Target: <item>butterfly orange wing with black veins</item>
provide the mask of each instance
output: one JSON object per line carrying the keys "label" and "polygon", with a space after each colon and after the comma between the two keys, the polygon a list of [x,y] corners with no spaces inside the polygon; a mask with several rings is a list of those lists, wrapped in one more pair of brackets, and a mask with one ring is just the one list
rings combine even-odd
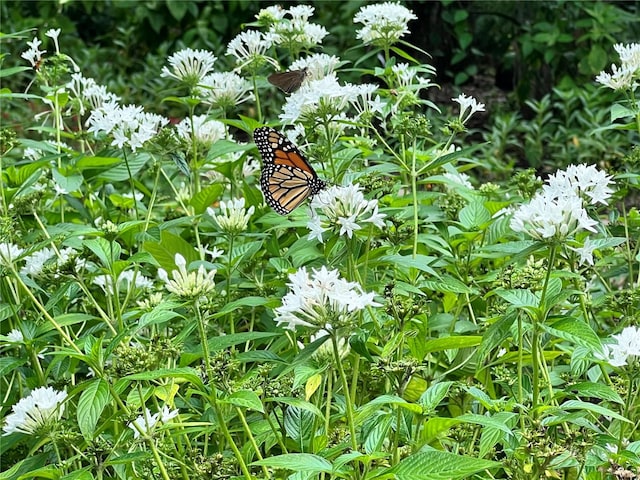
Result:
{"label": "butterfly orange wing with black veins", "polygon": [[259,127],[254,132],[254,140],[262,157],[263,165],[260,181],[261,188],[267,204],[280,214],[287,215],[297,207],[307,198],[326,188],[326,183],[320,179],[296,146],[280,133],[269,127]]}

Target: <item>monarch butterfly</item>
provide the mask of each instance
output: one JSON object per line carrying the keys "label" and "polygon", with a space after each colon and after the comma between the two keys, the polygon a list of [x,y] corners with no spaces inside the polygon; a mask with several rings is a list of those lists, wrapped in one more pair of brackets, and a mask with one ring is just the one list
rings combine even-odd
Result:
{"label": "monarch butterfly", "polygon": [[269,127],[259,127],[254,132],[254,140],[262,157],[263,165],[260,181],[261,189],[265,198],[266,203],[281,215],[287,215],[297,207],[308,197],[315,195],[327,186],[326,182],[318,178],[316,173],[296,146],[289,141],[284,135]]}
{"label": "monarch butterfly", "polygon": [[288,94],[294,92],[299,89],[307,75],[308,70],[306,67],[299,70],[294,70],[286,72],[274,73],[268,76],[267,79],[271,84],[277,87],[284,92]]}

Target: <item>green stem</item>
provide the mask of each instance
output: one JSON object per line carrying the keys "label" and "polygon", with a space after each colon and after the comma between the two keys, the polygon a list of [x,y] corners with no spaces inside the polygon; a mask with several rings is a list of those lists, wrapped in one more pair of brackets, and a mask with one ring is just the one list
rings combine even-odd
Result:
{"label": "green stem", "polygon": [[126,167],[128,174],[131,193],[134,205],[135,217],[137,221],[139,218],[139,214],[138,209],[137,202],[135,198],[135,185],[133,177],[128,160],[127,153],[126,155],[126,150],[123,149],[123,156]]}
{"label": "green stem", "polygon": [[351,396],[348,383],[341,360],[338,345],[337,334],[332,331],[331,336],[335,361],[343,387],[343,391],[345,398],[347,421],[350,433],[351,441],[351,447],[354,453],[358,451],[358,445],[355,428],[355,422],[353,410],[353,405],[351,400]]}
{"label": "green stem", "polygon": [[[244,413],[239,407],[235,407],[238,414],[244,429],[249,438],[251,444],[259,460],[263,460],[263,457],[247,422]],[[262,469],[266,479],[271,478],[268,469],[263,464]]]}

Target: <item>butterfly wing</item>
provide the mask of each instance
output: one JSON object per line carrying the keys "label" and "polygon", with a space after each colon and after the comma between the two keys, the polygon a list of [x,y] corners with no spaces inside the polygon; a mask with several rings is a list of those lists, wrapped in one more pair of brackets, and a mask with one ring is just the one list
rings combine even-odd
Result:
{"label": "butterfly wing", "polygon": [[270,127],[262,127],[254,130],[254,140],[262,157],[263,165],[260,182],[265,200],[277,213],[284,215],[288,214],[301,204],[308,197],[316,194],[326,187],[326,183],[318,178],[316,173],[295,145],[280,133]]}
{"label": "butterfly wing", "polygon": [[267,79],[271,84],[277,87],[287,94],[294,92],[299,89],[307,75],[307,68],[285,72],[275,73],[268,76]]}

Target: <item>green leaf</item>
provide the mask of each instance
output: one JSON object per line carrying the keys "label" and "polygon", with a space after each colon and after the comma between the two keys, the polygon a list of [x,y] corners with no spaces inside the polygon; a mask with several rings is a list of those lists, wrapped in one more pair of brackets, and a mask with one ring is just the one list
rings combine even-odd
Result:
{"label": "green leaf", "polygon": [[126,376],[121,379],[126,381],[135,380],[139,380],[150,381],[167,378],[172,378],[183,379],[191,383],[199,388],[205,388],[196,370],[188,367],[181,367],[183,368],[161,369],[147,372],[143,372]]}
{"label": "green leaf", "polygon": [[84,178],[80,175],[72,175],[67,177],[62,175],[56,168],[52,168],[52,175],[53,179],[57,185],[69,193],[79,190],[81,186]]}
{"label": "green leaf", "polygon": [[222,156],[232,153],[240,151],[245,151],[252,148],[256,148],[251,143],[247,144],[241,144],[222,139],[223,140],[219,140],[212,145],[207,155],[207,161],[210,161]]}
{"label": "green leaf", "polygon": [[591,403],[578,400],[568,400],[558,407],[557,408],[561,410],[582,410],[592,412],[596,417],[605,416],[609,416],[628,423],[632,423],[631,421],[614,411],[596,404]]}
{"label": "green leaf", "polygon": [[199,260],[198,254],[192,245],[179,236],[162,229],[159,242],[149,241],[143,243],[143,249],[152,255],[155,260],[168,272],[176,270],[175,257],[175,253],[180,253],[185,259],[188,266],[191,262]]}
{"label": "green leaf", "polygon": [[222,403],[233,405],[241,408],[245,408],[264,413],[264,409],[261,400],[255,392],[248,390],[241,390],[233,393],[227,397],[219,400]]}
{"label": "green leaf", "polygon": [[495,289],[495,293],[512,305],[517,308],[538,309],[540,302],[539,296],[528,290],[522,289],[499,289]]}
{"label": "green leaf", "polygon": [[465,422],[494,428],[504,433],[508,436],[512,435],[512,429],[504,423],[504,419],[497,419],[487,416],[476,414],[465,414],[460,416],[456,417],[456,419]]}
{"label": "green leaf", "polygon": [[[59,315],[54,318],[57,324],[61,327],[83,323],[96,319],[97,318],[89,314],[81,313],[69,313]],[[54,325],[50,322],[44,322],[37,328],[36,332],[36,336],[41,336],[47,332],[55,329]]]}
{"label": "green leaf", "polygon": [[451,349],[456,349],[472,347],[479,345],[482,340],[482,336],[450,336],[426,341],[423,352],[428,353]]}
{"label": "green leaf", "polygon": [[218,200],[222,193],[224,188],[223,184],[215,183],[197,192],[191,199],[189,204],[194,207],[195,214],[204,214],[209,206],[210,208],[214,202]]}
{"label": "green leaf", "polygon": [[287,405],[301,410],[305,410],[311,412],[319,418],[323,418],[323,414],[316,406],[309,402],[299,398],[291,397],[273,397],[265,399],[265,402],[270,402],[274,403]]}
{"label": "green leaf", "polygon": [[454,382],[450,381],[446,381],[437,383],[429,387],[422,395],[419,400],[419,402],[422,406],[425,413],[433,412],[444,398],[445,398]]}
{"label": "green leaf", "polygon": [[635,117],[635,111],[619,103],[617,103],[611,106],[611,123],[618,119],[623,118]]}
{"label": "green leaf", "polygon": [[93,437],[97,423],[104,409],[108,404],[110,399],[109,388],[107,382],[99,378],[97,378],[89,382],[89,383],[82,393],[79,399],[77,409],[77,419],[80,430],[86,440],[91,441]]}
{"label": "green leaf", "polygon": [[491,214],[481,201],[474,201],[462,209],[459,214],[460,223],[469,231],[475,231],[482,228],[491,221]]}
{"label": "green leaf", "polygon": [[95,478],[89,470],[92,467],[86,467],[81,470],[77,470],[61,477],[60,480],[90,480]]}
{"label": "green leaf", "polygon": [[419,452],[406,458],[390,470],[394,473],[397,480],[454,480],[470,478],[471,475],[475,474],[487,469],[500,467],[501,463],[469,457],[461,456],[447,452],[435,450],[428,450]]}
{"label": "green leaf", "polygon": [[273,308],[279,305],[280,301],[276,299],[270,298],[272,299],[261,297],[250,296],[248,297],[244,297],[226,304],[217,314],[219,316],[238,310],[241,307],[252,307],[267,306]]}
{"label": "green leaf", "polygon": [[84,240],[84,246],[93,252],[100,260],[103,266],[110,270],[111,270],[114,261],[119,260],[121,253],[121,246],[116,242],[111,242],[101,237]]}
{"label": "green leaf", "polygon": [[75,165],[78,170],[81,171],[91,169],[104,169],[119,163],[122,162],[122,159],[115,157],[102,157],[86,156],[88,157],[83,157],[78,160]]}
{"label": "green leaf", "polygon": [[395,254],[393,255],[386,255],[379,258],[378,261],[382,264],[387,264],[407,269],[414,268],[428,273],[437,277],[437,272],[429,266],[437,261],[437,257],[427,256],[419,254],[414,257],[410,255],[405,255]]}
{"label": "green leaf", "polygon": [[572,317],[564,318],[549,324],[542,324],[541,327],[546,331],[559,338],[567,340],[575,344],[589,348],[595,354],[603,354],[603,348],[600,339],[588,324],[579,319]]}
{"label": "green leaf", "polygon": [[472,294],[477,293],[477,291],[455,278],[450,276],[445,276],[439,281],[434,281],[426,280],[420,286],[435,291],[445,293],[468,294]]}
{"label": "green leaf", "polygon": [[0,357],[0,378],[8,374],[17,368],[21,366],[27,362],[27,358],[23,359],[12,357]]}
{"label": "green leaf", "polygon": [[127,163],[123,161],[118,165],[99,174],[96,178],[109,182],[113,182],[128,181],[130,178],[130,174],[134,179],[143,168],[150,157],[148,153],[140,153],[142,154],[130,155],[127,157],[129,169],[127,169]]}
{"label": "green leaf", "polygon": [[589,382],[582,382],[575,384],[566,387],[566,390],[579,396],[586,397],[596,398],[610,401],[624,405],[624,401],[619,394],[610,387],[599,383]]}
{"label": "green leaf", "polygon": [[11,76],[21,72],[31,70],[31,68],[30,67],[22,66],[16,66],[18,67],[4,68],[0,69],[0,78]]}
{"label": "green leaf", "polygon": [[252,465],[292,470],[297,472],[332,473],[332,465],[325,459],[317,455],[302,453],[293,453],[270,457],[252,463]]}

